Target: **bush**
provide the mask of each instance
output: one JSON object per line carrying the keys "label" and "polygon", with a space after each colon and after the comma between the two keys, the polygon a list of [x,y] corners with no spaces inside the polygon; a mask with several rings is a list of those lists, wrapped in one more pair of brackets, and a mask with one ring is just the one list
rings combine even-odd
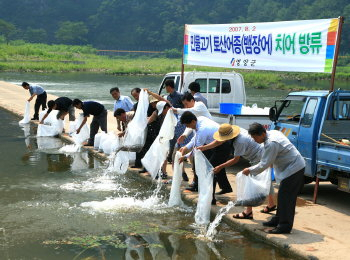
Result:
{"label": "bush", "polygon": [[181,58],[182,56],[182,52],[175,48],[171,49],[169,49],[164,51],[166,57],[169,58]]}

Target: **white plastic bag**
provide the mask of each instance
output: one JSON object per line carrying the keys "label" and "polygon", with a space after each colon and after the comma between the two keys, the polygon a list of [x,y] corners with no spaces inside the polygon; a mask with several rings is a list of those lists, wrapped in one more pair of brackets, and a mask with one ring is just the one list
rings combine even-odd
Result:
{"label": "white plastic bag", "polygon": [[117,137],[116,138],[112,140],[111,145],[111,153],[119,151],[120,148],[122,144],[121,140],[120,139],[122,138]]}
{"label": "white plastic bag", "polygon": [[55,136],[62,133],[64,125],[64,124],[63,120],[59,119],[60,120],[55,119],[57,120],[50,125],[44,124],[39,124],[38,127],[37,132],[37,136]]}
{"label": "white plastic bag", "polygon": [[270,190],[271,180],[271,168],[267,168],[266,170],[259,174],[255,176],[251,175],[246,176],[241,172],[238,173],[236,177],[237,196],[237,200],[235,204],[237,206],[250,206],[255,207],[263,204],[269,194]]}
{"label": "white plastic bag", "polygon": [[24,118],[18,122],[20,123],[18,124],[28,124],[30,121],[30,102],[27,101],[25,105]]}
{"label": "white plastic bag", "polygon": [[99,152],[103,152],[103,148],[102,146],[104,142],[104,141],[108,139],[108,135],[107,133],[103,131],[100,138],[99,146],[98,150]]}
{"label": "white plastic bag", "polygon": [[107,137],[103,139],[103,143],[101,143],[101,146],[103,153],[107,154],[111,154],[113,149],[112,147],[115,140],[119,139],[118,138],[113,132],[109,132],[107,135]]}
{"label": "white plastic bag", "polygon": [[119,174],[124,174],[128,170],[129,162],[129,152],[125,151],[120,151],[116,154],[113,166],[115,171]]}
{"label": "white plastic bag", "polygon": [[171,188],[169,201],[168,205],[171,207],[176,206],[182,207],[184,204],[181,198],[181,192],[180,190],[182,178],[183,162],[179,164],[179,159],[182,155],[178,150],[175,155],[174,164],[173,175]]}
{"label": "white plastic bag", "polygon": [[177,119],[174,115],[172,110],[169,110],[165,118],[158,135],[148,151],[141,161],[143,165],[146,169],[151,175],[153,179],[157,176],[166,158],[169,151],[169,141],[173,139],[175,127],[177,123]]}
{"label": "white plastic bag", "polygon": [[96,150],[100,149],[99,148],[101,137],[102,135],[106,133],[103,131],[101,132],[100,132],[95,135],[94,142],[94,149]]}
{"label": "white plastic bag", "polygon": [[149,104],[148,94],[145,90],[141,90],[138,103],[137,109],[134,116],[132,120],[128,125],[126,131],[122,150],[128,151],[132,151],[136,152],[141,150],[145,143],[147,132],[147,112]]}
{"label": "white plastic bag", "polygon": [[207,225],[210,221],[210,213],[212,197],[213,189],[213,167],[201,151],[195,149],[194,152],[195,168],[198,178],[198,191],[199,195],[198,200],[197,207],[195,215],[195,222],[199,225]]}
{"label": "white plastic bag", "polygon": [[[72,133],[72,137],[76,145],[81,145],[89,138],[90,134],[89,126],[86,124],[84,124],[79,133],[78,135],[76,132],[76,131]],[[80,114],[77,120],[76,120],[74,124],[74,128],[77,129],[79,128],[84,118],[83,114]]]}

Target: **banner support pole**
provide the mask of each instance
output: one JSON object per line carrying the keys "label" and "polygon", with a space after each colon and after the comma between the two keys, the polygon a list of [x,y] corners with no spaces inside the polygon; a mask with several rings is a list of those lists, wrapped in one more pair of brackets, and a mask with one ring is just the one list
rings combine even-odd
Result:
{"label": "banner support pole", "polygon": [[330,85],[330,89],[329,92],[333,92],[334,90],[334,85],[336,69],[338,58],[339,49],[340,45],[341,37],[342,26],[344,21],[344,17],[342,16],[340,16],[338,17],[339,21],[337,35],[336,47],[335,52],[333,63],[331,79]]}
{"label": "banner support pole", "polygon": [[182,59],[181,74],[181,78],[179,91],[181,91],[183,86],[184,78],[184,47],[186,42],[185,41],[186,25],[185,23],[184,27],[183,42],[182,55]]}

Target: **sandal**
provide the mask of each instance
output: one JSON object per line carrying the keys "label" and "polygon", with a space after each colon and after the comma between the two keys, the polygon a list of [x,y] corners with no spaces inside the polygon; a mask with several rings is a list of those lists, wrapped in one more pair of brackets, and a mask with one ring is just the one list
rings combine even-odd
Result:
{"label": "sandal", "polygon": [[267,206],[261,210],[259,211],[262,213],[268,214],[269,213],[273,211],[277,210],[276,205],[272,206],[271,208]]}
{"label": "sandal", "polygon": [[247,214],[243,211],[241,214],[243,215],[238,214],[240,213],[233,215],[233,218],[240,219],[253,219],[253,217],[252,212],[251,212]]}

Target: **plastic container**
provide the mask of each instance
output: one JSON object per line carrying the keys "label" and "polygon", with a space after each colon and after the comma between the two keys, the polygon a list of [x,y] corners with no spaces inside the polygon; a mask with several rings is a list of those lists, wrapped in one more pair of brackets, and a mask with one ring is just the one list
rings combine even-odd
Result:
{"label": "plastic container", "polygon": [[220,103],[220,113],[225,114],[239,115],[241,114],[242,104],[236,103]]}

